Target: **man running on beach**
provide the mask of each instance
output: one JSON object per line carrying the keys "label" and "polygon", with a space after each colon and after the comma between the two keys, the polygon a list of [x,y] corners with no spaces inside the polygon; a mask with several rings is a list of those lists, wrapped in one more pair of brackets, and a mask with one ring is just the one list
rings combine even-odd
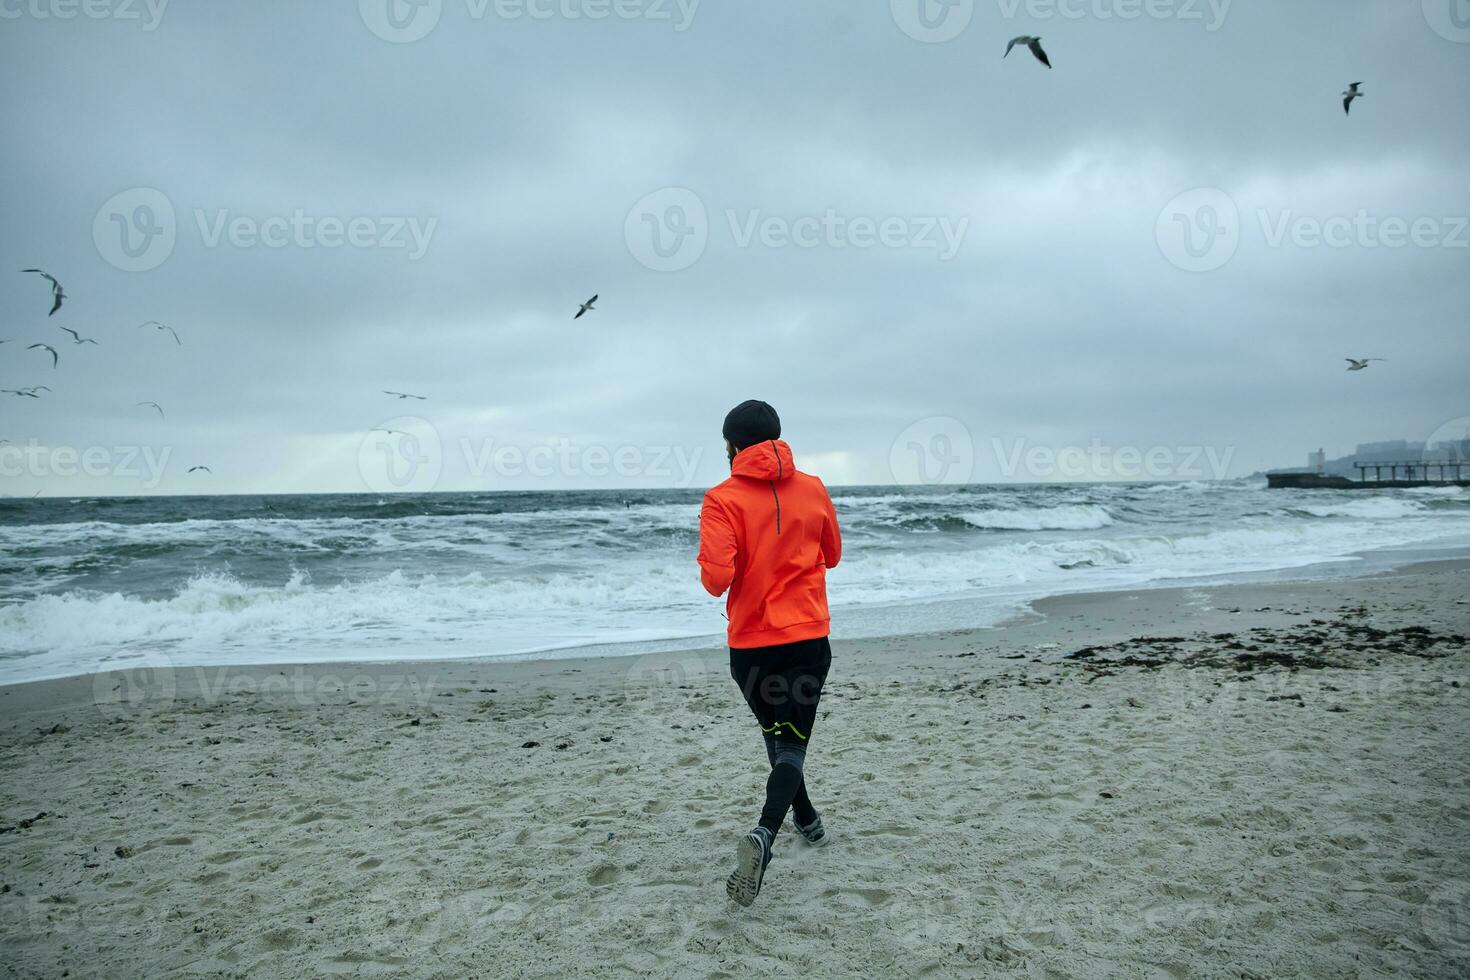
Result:
{"label": "man running on beach", "polygon": [[727,602],[731,673],[761,727],[771,768],[759,825],[739,841],[736,868],[727,881],[727,894],[741,906],[749,906],[758,895],[773,843],[789,809],[798,832],[812,845],[824,845],[829,838],[804,786],[803,769],[820,695],[831,661],[825,573],[840,560],[841,542],[835,511],[823,483],[814,476],[796,471],[775,410],[764,401],[748,400],[730,411],[722,430],[731,462],[731,477],[706,493],[701,511],[699,561],[703,586],[715,597],[730,591]]}

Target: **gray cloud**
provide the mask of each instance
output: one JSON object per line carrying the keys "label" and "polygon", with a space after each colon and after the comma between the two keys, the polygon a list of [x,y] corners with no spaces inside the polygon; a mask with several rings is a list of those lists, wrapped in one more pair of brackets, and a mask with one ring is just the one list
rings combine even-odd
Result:
{"label": "gray cloud", "polygon": [[[476,474],[463,445],[702,449],[695,484],[719,478],[718,422],[730,404],[754,394],[778,405],[797,451],[832,481],[887,482],[894,438],[927,417],[960,419],[975,445],[977,478],[1000,479],[991,440],[1044,445],[1208,446],[1232,450],[1231,475],[1376,438],[1420,437],[1464,413],[1470,238],[1470,129],[1463,121],[1470,46],[1437,33],[1422,5],[1266,4],[974,3],[965,29],[940,44],[914,40],[885,5],[701,2],[682,31],[678,6],[566,0],[536,10],[629,10],[637,16],[476,17],[467,0],[445,0],[429,35],[402,45],[376,37],[355,4],[167,4],[153,29],[121,17],[41,17],[57,0],[10,3],[0,42],[6,118],[3,269],[49,268],[67,283],[69,304],[48,322],[44,281],[8,271],[0,308],[0,387],[51,384],[45,400],[0,399],[0,437],[22,445],[169,448],[173,462],[157,490],[360,490],[363,433],[404,411],[431,422],[443,448],[442,488],[671,484],[673,477]],[[124,272],[93,235],[104,202],[138,187],[161,191],[175,212],[173,251],[150,271]],[[647,268],[652,240],[636,203],[667,187],[687,190],[702,210],[703,253],[671,272]],[[1201,187],[1223,190],[1239,229],[1233,254],[1181,254],[1165,205]],[[136,477],[62,478],[23,467],[0,475],[4,492],[131,492]],[[1003,49],[1019,33],[1041,33],[1056,69]],[[1367,94],[1344,119],[1336,93],[1358,79]],[[179,328],[185,345],[133,325],[156,317]],[[1205,214],[1186,198],[1192,243],[1206,242]],[[61,368],[20,347],[39,339],[58,346]],[[56,323],[99,337],[102,347],[72,347]],[[1344,356],[1386,357],[1369,372],[1345,375]],[[647,215],[674,245],[673,214],[657,207]],[[600,309],[573,324],[577,303],[596,291]],[[383,387],[428,394],[424,403],[388,400]],[[182,473],[197,461],[215,469],[207,485]],[[133,404],[147,398],[167,406],[166,423]],[[242,231],[210,239],[222,215]],[[357,219],[361,243],[335,245]],[[250,239],[276,231],[280,248]]]}

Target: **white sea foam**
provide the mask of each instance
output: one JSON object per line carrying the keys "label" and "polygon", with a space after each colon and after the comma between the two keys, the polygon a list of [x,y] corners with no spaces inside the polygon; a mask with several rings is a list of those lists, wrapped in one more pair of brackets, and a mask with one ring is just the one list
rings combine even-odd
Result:
{"label": "white sea foam", "polygon": [[968,511],[961,515],[965,522],[977,528],[1020,530],[1093,530],[1107,527],[1115,523],[1113,517],[1104,507],[1096,505],[1062,505],[1064,506],[1015,509],[1000,509],[981,511]]}

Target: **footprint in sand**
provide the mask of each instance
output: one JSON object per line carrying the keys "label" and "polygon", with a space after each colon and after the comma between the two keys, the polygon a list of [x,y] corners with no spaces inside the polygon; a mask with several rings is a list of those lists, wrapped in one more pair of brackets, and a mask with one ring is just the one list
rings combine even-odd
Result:
{"label": "footprint in sand", "polygon": [[605,886],[613,884],[618,881],[621,875],[621,871],[618,867],[611,865],[602,865],[589,874],[587,880],[590,885],[597,886]]}
{"label": "footprint in sand", "polygon": [[906,827],[890,825],[871,828],[864,828],[856,831],[857,836],[893,836],[911,838],[920,836],[916,830]]}

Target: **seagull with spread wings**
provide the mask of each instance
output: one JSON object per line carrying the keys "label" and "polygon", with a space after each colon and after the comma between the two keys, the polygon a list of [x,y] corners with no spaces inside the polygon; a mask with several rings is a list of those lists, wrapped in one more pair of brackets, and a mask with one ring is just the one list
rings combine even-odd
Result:
{"label": "seagull with spread wings", "polygon": [[212,470],[208,466],[202,465],[197,465],[190,467],[187,471],[187,473],[193,473],[197,471],[201,471],[212,474]]}
{"label": "seagull with spread wings", "polygon": [[71,335],[73,339],[73,343],[77,345],[88,344],[99,345],[95,339],[81,337],[78,332],[69,328],[59,327],[62,331]]}
{"label": "seagull with spread wings", "polygon": [[587,312],[594,310],[594,304],[599,300],[599,294],[594,294],[590,299],[583,303],[579,304],[579,310],[574,316],[574,320],[580,318]]}
{"label": "seagull with spread wings", "polygon": [[151,407],[157,410],[161,418],[166,419],[163,408],[159,404],[153,401],[142,401],[135,404],[135,407]]}
{"label": "seagull with spread wings", "polygon": [[387,390],[386,389],[382,392],[396,397],[400,400],[411,399],[426,400],[426,396]]}
{"label": "seagull with spread wings", "polygon": [[46,279],[51,285],[53,297],[53,305],[47,316],[53,315],[60,309],[66,297],[62,284],[52,275],[38,268],[21,270],[26,273],[35,273]]}
{"label": "seagull with spread wings", "polygon": [[160,331],[167,331],[172,335],[176,342],[176,344],[181,346],[181,341],[176,331],[170,326],[159,321],[151,320],[138,325],[138,328],[152,327]]}
{"label": "seagull with spread wings", "polygon": [[1363,370],[1367,368],[1370,362],[1385,360],[1381,358],[1365,358],[1359,359],[1349,358],[1345,358],[1349,365],[1346,370],[1350,372]]}
{"label": "seagull with spread wings", "polygon": [[42,343],[37,343],[29,346],[26,350],[42,349],[50,353],[53,358],[53,368],[56,368],[59,362],[59,355],[57,351],[49,345]]}
{"label": "seagull with spread wings", "polygon": [[1350,106],[1354,100],[1364,95],[1360,90],[1361,82],[1353,82],[1348,89],[1341,93],[1343,97],[1343,106],[1345,115],[1350,115]]}
{"label": "seagull with spread wings", "polygon": [[1003,58],[1009,55],[1012,49],[1019,44],[1027,46],[1036,59],[1049,69],[1052,67],[1048,57],[1040,45],[1041,36],[1033,36],[1024,35],[1013,38],[1009,43]]}

